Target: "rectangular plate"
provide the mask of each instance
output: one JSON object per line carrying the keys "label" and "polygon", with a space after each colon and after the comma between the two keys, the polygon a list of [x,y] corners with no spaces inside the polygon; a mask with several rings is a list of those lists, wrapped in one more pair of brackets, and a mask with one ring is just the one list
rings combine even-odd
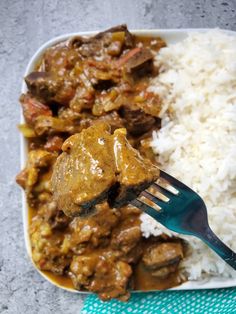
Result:
{"label": "rectangular plate", "polygon": [[[153,37],[158,36],[162,37],[168,44],[173,44],[181,41],[186,38],[189,33],[196,32],[205,32],[211,29],[165,29],[158,30],[154,30],[131,30],[131,32],[137,35],[148,35]],[[203,289],[223,288],[236,286],[236,279],[229,278],[215,277],[211,277],[210,279],[195,281],[189,281],[175,288],[169,289],[170,290],[180,290]],[[66,40],[70,37],[75,36],[90,36],[95,34],[99,31],[94,31],[92,32],[82,32],[66,34],[61,36],[56,37],[48,41],[39,48],[33,56],[29,62],[25,72],[24,76],[26,76],[33,71],[35,66],[42,55],[47,48],[61,41]],[[32,259],[32,255],[29,235],[28,230],[28,208],[24,191],[22,189],[22,205],[23,217],[24,235],[26,247],[28,253],[34,266],[39,273],[46,279],[53,284],[63,289],[71,292],[85,294],[89,294],[90,292],[79,291],[61,286],[48,277],[36,267]],[[20,134],[21,152],[21,169],[23,169],[26,163],[27,159],[27,144],[22,134]],[[28,90],[25,83],[23,80],[21,91],[23,94]],[[231,35],[236,36],[236,32],[231,31],[227,30],[222,30],[226,33]],[[21,123],[24,123],[24,118],[22,113],[21,116]],[[138,293],[140,291],[134,291],[134,293]]]}

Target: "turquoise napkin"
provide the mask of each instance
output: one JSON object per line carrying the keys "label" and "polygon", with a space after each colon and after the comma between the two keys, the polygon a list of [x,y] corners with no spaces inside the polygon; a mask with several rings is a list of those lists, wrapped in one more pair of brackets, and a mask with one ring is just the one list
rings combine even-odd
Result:
{"label": "turquoise napkin", "polygon": [[227,289],[199,290],[181,291],[164,291],[148,293],[142,293],[132,294],[131,299],[126,303],[115,300],[104,302],[100,301],[97,296],[91,295],[86,298],[82,314],[117,314],[115,313],[124,314],[163,314],[170,314],[174,313],[183,314],[210,314],[214,313],[223,314],[236,314],[236,288],[229,288]]}

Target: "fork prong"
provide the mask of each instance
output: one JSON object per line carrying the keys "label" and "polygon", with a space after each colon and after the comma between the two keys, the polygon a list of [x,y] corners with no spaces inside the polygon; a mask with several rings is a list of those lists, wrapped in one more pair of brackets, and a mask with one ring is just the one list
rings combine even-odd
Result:
{"label": "fork prong", "polygon": [[171,192],[167,190],[162,187],[157,183],[156,182],[151,185],[158,191],[169,199],[171,199],[179,195],[177,194],[171,193]]}
{"label": "fork prong", "polygon": [[175,178],[165,172],[161,170],[160,171],[160,177],[164,178],[165,180],[169,182],[171,186],[172,186],[178,190],[180,191],[181,189],[186,190],[193,191],[190,188]]}
{"label": "fork prong", "polygon": [[166,195],[163,194],[165,193],[161,193],[160,190],[156,189],[158,188],[154,186],[156,185],[152,185],[145,190],[147,191],[151,194],[155,196],[159,199],[166,202],[170,200],[169,199]]}
{"label": "fork prong", "polygon": [[179,192],[176,188],[171,185],[167,180],[160,176],[156,181],[155,183],[157,184],[166,190],[172,193],[173,194],[177,195]]}
{"label": "fork prong", "polygon": [[161,212],[158,211],[152,207],[141,201],[137,199],[135,199],[131,201],[131,204],[136,207],[140,209],[144,212],[146,213],[155,219],[160,219],[161,215],[162,216]]}
{"label": "fork prong", "polygon": [[157,205],[161,208],[163,209],[167,203],[167,202],[164,201],[159,199],[155,196],[146,190],[142,192],[141,195],[145,196],[147,199],[151,201]]}

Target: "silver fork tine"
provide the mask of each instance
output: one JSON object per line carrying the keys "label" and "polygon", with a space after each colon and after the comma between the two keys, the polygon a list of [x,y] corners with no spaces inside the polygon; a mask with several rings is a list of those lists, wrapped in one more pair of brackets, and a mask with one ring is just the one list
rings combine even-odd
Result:
{"label": "silver fork tine", "polygon": [[155,219],[157,219],[161,217],[163,215],[159,214],[159,211],[158,211],[152,207],[143,202],[138,199],[135,199],[130,202],[130,203],[134,206],[140,209],[144,212],[146,213]]}
{"label": "silver fork tine", "polygon": [[166,202],[158,198],[149,192],[149,191],[146,190],[144,191],[140,194],[144,196],[148,199],[156,204],[160,207],[163,208],[165,206]]}
{"label": "silver fork tine", "polygon": [[154,184],[156,184],[163,188],[164,189],[172,193],[173,194],[177,195],[180,192],[174,187],[172,187],[174,186],[170,184],[167,180],[160,176]]}
{"label": "silver fork tine", "polygon": [[178,190],[179,189],[186,189],[191,190],[190,188],[181,182],[165,172],[161,170],[160,171],[160,176],[170,183],[170,185],[171,185]]}
{"label": "silver fork tine", "polygon": [[166,189],[162,187],[157,183],[153,183],[152,186],[156,187],[154,188],[156,189],[160,192],[165,196],[169,198],[170,199],[177,196],[175,195],[177,194],[172,193]]}

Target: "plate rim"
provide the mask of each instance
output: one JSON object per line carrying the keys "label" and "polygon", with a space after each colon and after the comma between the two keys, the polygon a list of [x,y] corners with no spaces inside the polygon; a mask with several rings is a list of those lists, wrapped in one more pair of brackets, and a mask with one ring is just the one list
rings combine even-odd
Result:
{"label": "plate rim", "polygon": [[[179,36],[183,39],[190,33],[199,32],[204,32],[218,30],[230,35],[236,36],[236,32],[235,31],[218,28],[185,28],[181,29],[132,29],[129,31],[137,35],[150,35],[170,38],[170,40]],[[36,51],[30,59],[26,67],[22,80],[21,93],[25,93],[27,89],[24,79],[33,69],[45,50],[49,47],[61,41],[66,40],[73,36],[91,36],[99,32],[99,29],[94,31],[72,32],[56,36],[43,43]],[[188,281],[174,288],[168,289],[168,291],[200,290],[207,289],[213,289],[235,287],[236,285],[236,278],[210,277],[211,278],[195,281]],[[22,212],[24,235],[24,239],[27,253],[34,267],[39,274],[49,282],[55,286],[69,292],[83,294],[92,294],[92,292],[84,291],[80,291],[59,285],[44,273],[37,268],[32,258],[30,239],[28,229],[28,207],[24,190],[22,189],[21,193],[22,203]],[[23,169],[27,159],[27,154],[26,141],[22,133],[19,134],[20,140],[20,168]],[[147,291],[131,291],[132,293],[149,292],[158,292],[158,290],[151,290]],[[21,109],[20,118],[20,123],[24,123],[25,121]],[[176,42],[181,41],[177,39]]]}

